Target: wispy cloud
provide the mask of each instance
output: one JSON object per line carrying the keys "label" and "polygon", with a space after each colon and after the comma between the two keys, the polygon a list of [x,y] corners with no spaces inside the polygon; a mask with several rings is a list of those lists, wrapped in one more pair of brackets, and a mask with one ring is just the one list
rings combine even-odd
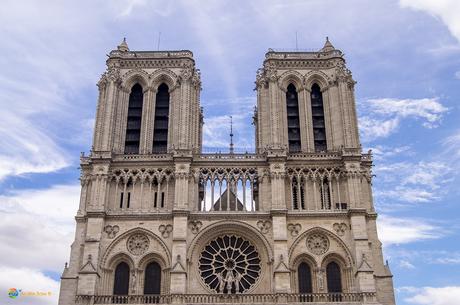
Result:
{"label": "wispy cloud", "polygon": [[0,266],[15,266],[19,262],[22,267],[41,270],[61,271],[66,258],[68,257],[74,230],[74,224],[73,217],[78,209],[80,185],[58,185],[47,189],[36,190],[32,189],[18,190],[8,194],[0,196],[0,216],[2,220],[0,224],[0,251],[2,255],[0,259]]}
{"label": "wispy cloud", "polygon": [[388,199],[412,203],[422,203],[440,199],[447,190],[446,186],[452,179],[450,174],[452,170],[449,165],[441,161],[435,161],[427,162],[423,161],[417,162],[401,162],[386,164],[381,164],[376,167],[375,172],[379,180],[380,186],[374,193],[377,199]]}
{"label": "wispy cloud", "polygon": [[447,286],[443,287],[403,287],[398,290],[409,295],[405,299],[405,301],[412,304],[427,305],[458,305],[458,301],[460,298],[460,286]]}
{"label": "wispy cloud", "polygon": [[359,104],[359,109],[361,116],[359,119],[360,130],[363,138],[363,142],[370,142],[379,138],[385,138],[397,131],[403,119],[408,119],[410,118],[421,121],[422,126],[426,128],[433,128],[438,127],[443,115],[448,109],[442,105],[438,98],[408,99],[398,99],[382,98],[380,99],[370,99]]}
{"label": "wispy cloud", "polygon": [[431,15],[440,19],[447,26],[449,30],[456,39],[460,42],[460,2],[456,0],[440,0],[436,1],[424,0],[400,0],[399,2],[402,7],[414,9],[415,10],[424,11]]}
{"label": "wispy cloud", "polygon": [[384,215],[380,215],[377,222],[378,226],[379,237],[383,244],[386,246],[397,244],[403,244],[415,242],[430,239],[435,239],[443,236],[447,233],[438,226],[433,224],[428,221],[422,219],[408,218],[400,218]]}

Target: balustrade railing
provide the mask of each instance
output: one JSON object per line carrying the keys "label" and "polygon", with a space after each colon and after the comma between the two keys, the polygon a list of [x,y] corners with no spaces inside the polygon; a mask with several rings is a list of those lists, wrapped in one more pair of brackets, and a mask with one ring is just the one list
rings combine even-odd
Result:
{"label": "balustrade railing", "polygon": [[340,303],[344,302],[348,303],[370,303],[376,301],[376,295],[372,292],[365,292],[361,293],[321,293],[301,294],[297,293],[263,294],[181,294],[159,295],[99,295],[95,296],[83,295],[76,295],[76,304],[83,305],[102,304],[169,304],[173,303],[178,304],[263,304],[294,303]]}

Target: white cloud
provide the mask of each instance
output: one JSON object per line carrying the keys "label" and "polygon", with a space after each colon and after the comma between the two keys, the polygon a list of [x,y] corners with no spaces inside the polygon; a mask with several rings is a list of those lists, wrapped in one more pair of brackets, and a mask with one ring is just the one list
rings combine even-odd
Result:
{"label": "white cloud", "polygon": [[[35,269],[25,268],[13,265],[9,266],[0,266],[0,290],[2,293],[2,304],[7,304],[11,305],[15,304],[34,305],[52,305],[57,304],[59,292],[59,283],[56,281],[46,276],[41,272]],[[21,289],[23,293],[30,292],[35,292],[52,293],[48,296],[20,296],[14,300],[7,297],[7,291],[11,288]]]}
{"label": "white cloud", "polygon": [[20,261],[20,266],[26,268],[61,272],[65,261],[69,256],[75,224],[73,218],[76,213],[79,202],[79,185],[58,185],[48,189],[38,190],[24,190],[0,196],[0,219],[0,251],[2,255],[0,259],[0,266],[16,266]]}
{"label": "white cloud", "polygon": [[[417,203],[418,202],[428,202],[438,200],[447,192],[446,184],[452,181],[451,175],[452,169],[447,163],[439,161],[426,162],[421,161],[419,162],[402,162],[387,164],[381,164],[375,167],[375,171],[377,178],[382,184],[378,190],[374,193],[377,198],[389,198],[393,200]],[[398,172],[398,175],[393,174]]]}
{"label": "white cloud", "polygon": [[407,260],[400,260],[399,262],[399,266],[404,269],[415,269],[415,267],[412,263]]}
{"label": "white cloud", "polygon": [[411,118],[422,121],[422,125],[426,128],[434,128],[438,126],[441,120],[443,115],[448,109],[441,104],[437,98],[409,99],[398,99],[382,98],[380,99],[371,99],[359,104],[359,110],[362,115],[359,119],[360,130],[363,138],[363,142],[369,142],[379,138],[385,138],[397,131],[403,119]]}
{"label": "white cloud", "polygon": [[376,146],[365,148],[364,151],[371,149],[372,151],[373,159],[375,160],[379,160],[379,161],[388,159],[396,156],[398,157],[410,155],[413,155],[414,152],[412,151],[411,146],[407,145],[398,147],[392,147],[384,145],[376,145]]}
{"label": "white cloud", "polygon": [[378,226],[379,238],[385,246],[396,244],[404,244],[429,239],[434,239],[439,238],[446,233],[438,226],[432,224],[427,221],[419,219],[403,218],[398,218],[385,215],[380,215],[377,222]]}
{"label": "white cloud", "polygon": [[411,8],[411,9],[424,11],[435,17],[440,18],[445,25],[446,25],[453,36],[460,42],[460,2],[456,0],[438,0],[434,1],[430,0],[400,0],[400,5],[403,7]]}
{"label": "white cloud", "polygon": [[405,297],[405,301],[412,304],[427,305],[458,305],[460,297],[460,286],[447,286],[445,287],[426,287],[420,288],[410,287],[406,287],[405,291],[406,291],[413,295],[406,298]]}

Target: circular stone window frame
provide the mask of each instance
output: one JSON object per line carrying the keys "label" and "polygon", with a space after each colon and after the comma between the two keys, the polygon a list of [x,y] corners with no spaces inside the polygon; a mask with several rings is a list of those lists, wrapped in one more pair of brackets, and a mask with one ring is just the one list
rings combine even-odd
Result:
{"label": "circular stone window frame", "polygon": [[[323,255],[328,252],[328,251],[330,247],[330,241],[326,234],[324,234],[321,232],[311,232],[306,238],[306,245],[309,252],[313,254],[318,256]],[[320,248],[316,248],[311,245],[313,241],[313,239],[320,239],[322,240],[320,241],[325,243],[324,247]]]}
{"label": "circular stone window frame", "polygon": [[[197,273],[201,283],[207,290],[215,294],[245,294],[249,293],[255,289],[263,277],[263,271],[262,260],[259,249],[250,239],[246,238],[235,232],[231,233],[230,232],[220,234],[209,239],[207,243],[200,249],[197,267]],[[232,258],[235,252],[234,250],[239,250],[240,256],[246,253],[246,257],[255,252],[256,256],[250,258],[249,260],[258,260],[258,271],[250,270],[248,272],[257,273],[257,277],[252,284],[247,280],[244,281],[251,286],[244,290],[244,286],[239,279],[233,279],[236,281],[240,281],[239,288],[243,287],[243,291],[228,292],[227,286],[227,282],[224,283],[224,289],[220,292],[220,284],[216,283],[214,288],[208,285],[216,281],[217,274],[222,274],[224,282],[229,270],[231,270],[241,274],[238,270],[244,269],[247,272],[241,277],[245,278],[249,275],[247,271],[249,265],[247,259],[237,262]],[[208,284],[205,281],[203,273],[212,272],[207,276],[214,276],[214,279]],[[222,256],[222,252],[228,254],[225,249],[233,248],[231,258],[226,258]],[[204,265],[212,267],[213,268],[204,271],[200,268]],[[211,255],[214,261],[207,264],[204,264],[200,261],[205,260],[211,261]],[[236,284],[233,282],[231,290],[236,290]],[[254,250],[254,251],[247,253],[246,252],[251,246]],[[228,237],[228,245],[226,245],[225,238]],[[223,270],[216,274],[216,269]],[[222,260],[216,260],[216,256],[220,257]],[[241,263],[238,267],[233,264],[235,264]],[[232,246],[232,238],[234,238],[234,243]],[[219,263],[219,267],[214,266]],[[217,244],[220,248],[216,249]],[[209,252],[210,248],[213,253]],[[219,240],[222,244],[220,246]]]}

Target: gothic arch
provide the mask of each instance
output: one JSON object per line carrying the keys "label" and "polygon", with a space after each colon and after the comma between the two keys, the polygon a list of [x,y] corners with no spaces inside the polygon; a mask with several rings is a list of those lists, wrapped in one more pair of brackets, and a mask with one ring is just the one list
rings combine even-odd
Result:
{"label": "gothic arch", "polygon": [[178,84],[177,81],[178,77],[172,70],[166,69],[158,69],[150,75],[151,79],[152,79],[150,84],[156,91],[162,83],[165,83],[169,88],[170,92],[174,90]]}
{"label": "gothic arch", "polygon": [[298,255],[293,259],[291,260],[290,269],[295,269],[303,262],[304,262],[308,263],[311,267],[312,269],[318,267],[319,265],[317,261],[312,255],[306,253],[302,253]]}
{"label": "gothic arch", "polygon": [[122,86],[126,91],[130,92],[131,88],[137,83],[139,83],[142,87],[144,91],[148,88],[149,80],[149,75],[145,71],[138,69],[133,69],[124,74],[122,78]]}
{"label": "gothic arch", "polygon": [[318,84],[322,92],[326,90],[330,81],[330,77],[328,75],[321,71],[310,71],[304,76],[304,80],[305,88],[306,88],[311,91],[311,87],[316,83]]}
{"label": "gothic arch", "polygon": [[304,87],[303,86],[303,80],[302,82],[303,77],[300,73],[294,70],[289,70],[291,71],[284,72],[280,77],[278,82],[279,88],[285,92],[287,91],[287,87],[292,83],[296,88],[297,92],[301,91]]}
{"label": "gothic arch", "polygon": [[[191,241],[191,245],[188,252],[188,260],[191,260],[195,251],[197,251],[197,247],[200,248],[202,247],[211,239],[225,233],[237,233],[248,239],[255,244],[263,247],[264,248],[259,250],[264,250],[267,257],[269,261],[273,260],[273,255],[272,250],[270,244],[263,234],[255,227],[243,222],[235,220],[230,221],[226,220],[222,220],[214,223],[202,229],[202,231]],[[247,234],[249,230],[250,234]]]}
{"label": "gothic arch", "polygon": [[[171,265],[170,258],[170,252],[165,243],[157,235],[150,231],[142,228],[137,227],[127,231],[120,235],[113,241],[110,244],[105,251],[100,263],[103,268],[108,268],[109,264],[108,264],[112,259],[112,258],[121,253],[125,250],[116,252],[114,250],[119,244],[124,242],[131,234],[136,233],[143,233],[147,235],[150,239],[155,241],[160,247],[163,253],[157,250],[156,254],[163,258],[163,261],[167,267]],[[152,253],[152,246],[146,253]],[[136,268],[139,264],[134,263],[134,265]],[[124,253],[130,257],[132,256]]]}
{"label": "gothic arch", "polygon": [[343,258],[343,256],[336,252],[333,252],[329,253],[322,259],[320,267],[324,269],[330,262],[335,262],[343,269],[350,267],[347,263],[346,259]]}
{"label": "gothic arch", "polygon": [[[290,266],[292,266],[293,262],[292,258],[297,256],[295,252],[296,249],[300,243],[300,242],[305,240],[308,235],[315,232],[321,233],[326,235],[330,240],[335,242],[338,247],[343,250],[345,258],[343,258],[344,266],[349,267],[354,266],[354,262],[353,257],[350,251],[344,242],[335,234],[323,228],[319,227],[314,227],[299,235],[294,241],[289,249]],[[329,253],[339,255],[339,253],[330,250],[324,254],[324,257],[328,257]],[[321,266],[318,263],[317,266]]]}
{"label": "gothic arch", "polygon": [[166,262],[164,258],[158,253],[154,251],[150,251],[146,254],[140,259],[138,264],[138,268],[144,270],[147,265],[152,262],[156,262],[160,265],[162,270],[169,268],[169,266]]}
{"label": "gothic arch", "polygon": [[135,269],[135,264],[133,260],[128,253],[124,252],[119,252],[111,257],[108,262],[107,266],[107,270],[108,269],[113,271],[119,263],[123,262],[127,263],[131,271]]}
{"label": "gothic arch", "polygon": [[189,275],[190,277],[188,289],[197,290],[203,290],[203,293],[208,293],[213,290],[206,285],[200,274],[198,267],[202,249],[210,242],[216,238],[225,234],[234,235],[238,235],[251,243],[257,248],[259,254],[261,267],[259,275],[256,281],[245,293],[255,293],[259,289],[271,289],[272,276],[271,271],[273,259],[272,249],[268,241],[265,237],[256,227],[240,221],[232,220],[222,220],[203,228],[191,242],[187,256],[187,262],[189,262]]}

